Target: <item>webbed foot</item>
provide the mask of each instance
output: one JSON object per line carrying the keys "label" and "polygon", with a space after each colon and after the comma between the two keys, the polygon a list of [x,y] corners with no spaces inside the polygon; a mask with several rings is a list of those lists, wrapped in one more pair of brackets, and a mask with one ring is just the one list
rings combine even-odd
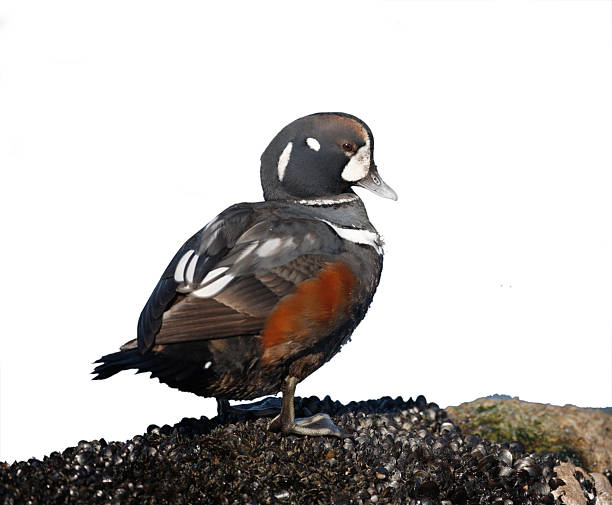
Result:
{"label": "webbed foot", "polygon": [[282,395],[281,410],[280,414],[273,419],[268,426],[268,430],[274,432],[278,432],[284,435],[321,436],[334,436],[342,438],[352,435],[343,431],[333,423],[329,415],[321,413],[305,418],[301,418],[295,419],[294,410],[294,395],[297,379],[293,377],[287,377],[284,381],[282,387]]}
{"label": "webbed foot", "polygon": [[335,436],[341,438],[350,437],[350,434],[341,430],[338,426],[334,424],[329,415],[323,413],[319,413],[309,417],[296,419],[283,425],[280,415],[274,418],[269,425],[268,431],[279,432],[285,435],[318,436]]}

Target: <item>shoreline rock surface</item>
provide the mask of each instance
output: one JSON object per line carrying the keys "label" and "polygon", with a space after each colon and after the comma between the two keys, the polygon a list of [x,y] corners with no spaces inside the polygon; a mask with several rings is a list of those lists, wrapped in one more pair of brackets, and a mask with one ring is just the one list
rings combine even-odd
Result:
{"label": "shoreline rock surface", "polygon": [[494,442],[502,442],[506,440],[515,440],[521,442],[527,450],[539,453],[556,453],[576,464],[597,472],[612,468],[612,414],[603,409],[581,408],[572,405],[560,406],[528,402],[513,398],[487,397],[453,407],[447,407],[446,412],[464,432],[475,433]]}
{"label": "shoreline rock surface", "polygon": [[591,474],[568,463],[564,467],[558,454],[541,455],[528,452],[520,442],[493,443],[476,434],[463,433],[444,410],[420,396],[415,400],[389,397],[343,405],[328,398],[296,398],[296,415],[303,416],[326,411],[341,428],[353,433],[351,438],[340,439],[324,437],[283,437],[265,430],[270,418],[258,418],[248,409],[229,411],[213,419],[185,419],[173,426],[149,426],[146,433],[124,442],[87,441],[45,457],[11,464],[0,463],[0,502],[4,504],[36,503],[105,504],[111,503],[184,504],[373,504],[445,505],[489,503],[502,505],[535,504],[609,504],[611,495],[610,474]]}

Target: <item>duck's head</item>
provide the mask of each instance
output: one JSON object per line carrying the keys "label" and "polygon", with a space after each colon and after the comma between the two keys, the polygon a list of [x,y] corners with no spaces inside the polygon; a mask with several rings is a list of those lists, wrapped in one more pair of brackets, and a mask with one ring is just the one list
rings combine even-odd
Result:
{"label": "duck's head", "polygon": [[397,194],[381,179],[373,158],[374,140],[371,130],[364,122],[351,114],[335,113],[317,113],[297,119],[282,129],[271,142],[261,156],[261,180],[265,200],[283,200],[306,199],[332,197],[346,193],[352,193],[352,186],[359,186],[367,189],[382,197],[397,200]]}

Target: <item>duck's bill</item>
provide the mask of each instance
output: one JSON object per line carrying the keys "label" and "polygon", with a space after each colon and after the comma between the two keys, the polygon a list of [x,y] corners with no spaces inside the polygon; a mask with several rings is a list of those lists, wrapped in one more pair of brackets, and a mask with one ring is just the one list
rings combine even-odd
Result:
{"label": "duck's bill", "polygon": [[355,185],[362,187],[372,192],[381,197],[396,200],[398,199],[396,192],[382,180],[375,166],[372,166],[369,171],[366,177],[356,182]]}

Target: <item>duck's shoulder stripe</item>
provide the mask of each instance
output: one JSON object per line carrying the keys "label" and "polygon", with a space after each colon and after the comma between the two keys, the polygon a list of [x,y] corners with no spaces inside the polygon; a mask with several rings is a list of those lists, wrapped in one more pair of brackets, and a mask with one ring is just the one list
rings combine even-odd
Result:
{"label": "duck's shoulder stripe", "polygon": [[324,222],[334,230],[338,236],[351,242],[373,247],[377,253],[382,254],[383,250],[383,240],[377,232],[365,229],[342,227],[322,219],[320,220]]}

